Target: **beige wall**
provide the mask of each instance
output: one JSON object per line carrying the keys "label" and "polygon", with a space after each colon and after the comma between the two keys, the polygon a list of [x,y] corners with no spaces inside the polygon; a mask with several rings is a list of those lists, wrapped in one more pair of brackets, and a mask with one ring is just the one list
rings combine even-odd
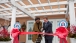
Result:
{"label": "beige wall", "polygon": [[[24,22],[26,22],[30,20],[34,20],[32,18],[28,17],[19,17],[21,18],[17,18],[16,21],[18,21],[22,24]],[[54,15],[50,16],[46,16],[50,19],[54,19],[65,18],[65,15]],[[11,22],[3,19],[0,19],[0,24],[3,24],[4,25],[5,21],[7,25],[8,24]],[[42,20],[44,16],[40,16],[40,17]]]}
{"label": "beige wall", "polygon": [[[23,17],[15,19],[20,22],[22,25],[23,22],[27,22],[29,20],[34,20],[32,18],[28,17]],[[46,16],[50,19],[54,19],[65,18],[65,15],[54,15],[50,16]],[[44,16],[40,16],[40,17],[42,20]]]}
{"label": "beige wall", "polygon": [[0,18],[0,24],[2,25],[6,24],[5,23],[9,25],[9,21],[5,20]]}

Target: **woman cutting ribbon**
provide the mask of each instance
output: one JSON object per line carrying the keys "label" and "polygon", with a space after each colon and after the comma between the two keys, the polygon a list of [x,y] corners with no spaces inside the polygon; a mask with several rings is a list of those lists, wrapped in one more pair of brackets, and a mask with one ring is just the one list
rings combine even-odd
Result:
{"label": "woman cutting ribbon", "polygon": [[[42,22],[41,22],[39,17],[35,18],[35,24],[34,22],[33,32],[41,32],[42,24]],[[32,37],[32,41],[35,43],[41,43],[42,36],[39,34],[33,34]]]}

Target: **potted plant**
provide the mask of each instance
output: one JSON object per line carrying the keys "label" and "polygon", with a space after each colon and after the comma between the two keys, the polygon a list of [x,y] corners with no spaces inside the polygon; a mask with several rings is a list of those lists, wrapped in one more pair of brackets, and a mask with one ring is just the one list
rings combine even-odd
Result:
{"label": "potted plant", "polygon": [[71,28],[70,33],[69,31],[68,37],[73,38],[75,38],[76,40],[76,26],[72,25]]}
{"label": "potted plant", "polygon": [[75,25],[71,25],[70,28],[70,30],[68,36],[70,38],[70,42],[72,43],[76,43],[76,26]]}
{"label": "potted plant", "polygon": [[4,27],[0,32],[0,43],[11,43],[10,35],[6,29]]}

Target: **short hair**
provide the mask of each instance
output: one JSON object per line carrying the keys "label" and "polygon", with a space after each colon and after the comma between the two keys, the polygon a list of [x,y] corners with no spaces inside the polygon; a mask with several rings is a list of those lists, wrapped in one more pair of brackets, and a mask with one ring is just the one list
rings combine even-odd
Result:
{"label": "short hair", "polygon": [[40,20],[39,16],[38,18],[37,16],[35,19],[36,22],[36,20]]}
{"label": "short hair", "polygon": [[43,18],[48,20],[48,17],[45,17]]}

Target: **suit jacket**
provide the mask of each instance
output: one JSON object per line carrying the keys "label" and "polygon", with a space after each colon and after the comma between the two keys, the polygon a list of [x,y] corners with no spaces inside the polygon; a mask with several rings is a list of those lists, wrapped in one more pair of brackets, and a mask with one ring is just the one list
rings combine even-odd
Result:
{"label": "suit jacket", "polygon": [[[43,26],[43,30],[45,30],[45,33],[53,33],[52,30],[52,23],[48,21],[46,24],[44,21]],[[53,36],[45,35],[46,40],[47,39],[49,39],[53,38]]]}

